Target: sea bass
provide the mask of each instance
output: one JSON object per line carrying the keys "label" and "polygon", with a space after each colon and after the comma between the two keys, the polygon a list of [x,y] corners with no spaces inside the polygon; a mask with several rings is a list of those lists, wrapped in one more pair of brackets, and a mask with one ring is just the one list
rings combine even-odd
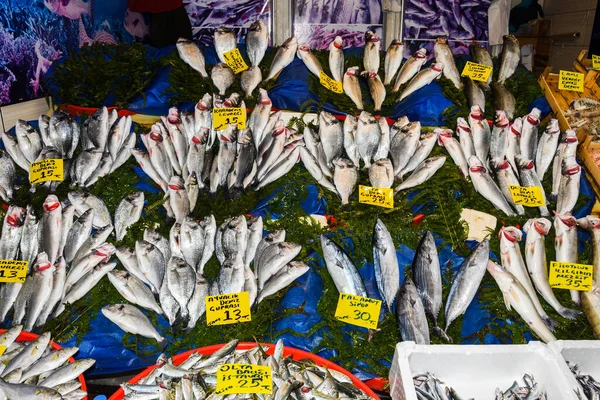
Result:
{"label": "sea bass", "polygon": [[[562,214],[555,213],[554,219],[555,237],[555,243],[556,261],[559,262],[578,263],[578,252],[577,245],[578,241],[577,230],[577,220],[570,213]],[[574,303],[580,305],[580,292],[575,290],[570,290],[571,296]]]}
{"label": "sea bass", "polygon": [[544,175],[548,170],[555,156],[560,138],[560,130],[557,119],[551,119],[546,128],[539,141],[535,158],[536,172],[540,180],[543,181]]}
{"label": "sea bass", "polygon": [[401,86],[410,81],[420,70],[427,60],[426,56],[427,52],[425,48],[421,48],[403,64],[399,71],[392,91],[397,92]]}
{"label": "sea bass", "polygon": [[493,180],[481,161],[475,156],[473,156],[468,160],[469,164],[469,174],[473,183],[474,189],[485,198],[493,204],[495,208],[503,212],[509,216],[514,216],[515,214],[510,205],[505,198],[500,189]]}
{"label": "sea bass", "polygon": [[407,97],[421,88],[429,84],[440,77],[444,67],[444,63],[436,62],[429,67],[419,72],[407,85],[400,96],[399,101],[401,101]]}

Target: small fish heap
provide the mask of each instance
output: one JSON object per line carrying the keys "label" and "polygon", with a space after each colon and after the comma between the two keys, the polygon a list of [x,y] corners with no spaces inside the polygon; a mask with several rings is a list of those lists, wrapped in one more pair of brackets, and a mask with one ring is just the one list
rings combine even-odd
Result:
{"label": "small fish heap", "polygon": [[584,97],[575,99],[570,103],[569,110],[565,110],[565,114],[571,127],[574,128],[585,127],[586,131],[597,137],[600,131],[600,101],[592,98],[585,98]]}
{"label": "small fish heap", "polygon": [[[431,320],[435,333],[447,341],[451,341],[446,332],[451,323],[464,313],[476,294],[484,275],[489,255],[489,241],[483,240],[463,262],[455,278],[446,302],[445,313],[446,326],[444,330],[439,327],[437,320],[442,304],[442,288],[441,269],[437,250],[432,232],[426,232],[417,248],[412,265],[412,279],[407,276],[400,287],[400,269],[396,253],[392,237],[385,225],[379,219],[375,225],[373,237],[373,252],[375,275],[378,292],[389,312],[394,312],[393,304],[396,300],[395,310],[403,341],[413,341],[419,344],[430,344],[429,328],[427,318]],[[320,240],[327,269],[340,293],[345,293],[357,296],[368,297],[365,286],[356,267],[340,246],[323,235]]]}
{"label": "small fish heap", "polygon": [[595,400],[600,398],[600,382],[596,381],[591,375],[584,375],[579,369],[579,365],[571,363],[567,361],[567,363],[572,373],[581,387],[583,391],[584,397],[582,397],[581,393],[578,393],[580,399],[585,400]]}
{"label": "small fish heap", "polygon": [[438,141],[447,151],[464,176],[472,181],[475,190],[494,205],[494,207],[509,216],[522,215],[526,212],[523,206],[514,202],[509,187],[513,185],[527,187],[540,187],[545,205],[539,207],[541,216],[549,216],[547,197],[542,184],[547,173],[552,172],[552,192],[549,197],[556,199],[556,212],[563,214],[573,211],[579,196],[581,169],[576,159],[577,139],[575,132],[568,129],[561,137],[557,119],[551,119],[542,135],[538,137],[538,126],[540,122],[540,110],[534,108],[531,113],[510,123],[504,111],[500,110],[496,111],[496,117],[491,130],[479,106],[472,106],[468,122],[463,118],[457,119],[457,140],[450,129],[438,129]]}
{"label": "small fish heap", "polygon": [[[304,147],[300,147],[300,157],[305,167],[317,182],[340,197],[342,204],[347,204],[358,180],[358,170],[362,162],[363,168],[368,170],[370,182],[374,187],[390,188],[396,179],[403,181],[395,189],[395,193],[420,185],[432,177],[445,163],[446,157],[428,157],[434,147],[437,137],[437,132],[422,134],[419,121],[411,122],[405,117],[399,118],[390,128],[385,118],[377,119],[368,112],[362,111],[358,119],[351,115],[347,115],[343,125],[330,113],[323,111],[318,115],[319,129],[317,134],[309,127],[304,127]],[[410,173],[407,179],[403,177]]]}
{"label": "small fish heap", "polygon": [[80,359],[72,362],[68,360],[78,351],[77,347],[64,348],[57,350],[52,349],[50,338],[50,333],[44,333],[31,342],[16,341],[22,329],[22,325],[17,325],[0,335],[0,344],[6,348],[5,352],[0,356],[0,393],[9,399],[50,400],[79,400],[85,398],[87,394],[81,387],[78,377],[94,365],[95,359]]}
{"label": "small fish heap", "polygon": [[[220,186],[233,198],[239,197],[245,189],[252,187],[257,190],[287,174],[300,159],[299,153],[303,143],[302,137],[284,125],[280,112],[271,113],[272,104],[265,90],[260,89],[260,101],[251,114],[244,129],[239,129],[236,124],[228,125],[222,130],[214,126],[212,118],[212,96],[208,93],[199,101],[193,113],[180,112],[175,108],[171,108],[167,117],[162,117],[162,121],[153,125],[149,133],[140,136],[148,152],[134,148],[132,153],[143,170],[170,198],[165,204],[169,216],[178,220],[194,210],[200,191],[206,189],[214,196]],[[223,102],[215,95],[215,108],[240,106],[238,95],[234,94]]]}
{"label": "small fish heap", "polygon": [[[251,306],[284,289],[309,269],[308,265],[293,260],[301,251],[301,245],[285,242],[285,231],[274,231],[263,237],[263,222],[261,217],[253,218],[248,222],[244,216],[230,217],[218,226],[212,214],[199,221],[187,216],[172,226],[169,239],[147,228],[142,239],[136,242],[135,249],[120,247],[116,249],[116,254],[126,271],[111,271],[108,278],[124,299],[138,306],[165,316],[172,326],[180,322],[192,330],[205,312],[205,296],[248,292]],[[116,304],[104,307],[101,312],[124,331],[155,339],[163,345],[166,341],[156,330],[147,317],[136,306],[125,304]],[[204,269],[214,252],[221,266],[220,271],[214,282],[210,283],[204,275]]]}
{"label": "small fish heap", "polygon": [[[82,126],[71,116],[61,111],[57,111],[51,116],[39,115],[39,131],[25,121],[18,119],[15,130],[16,137],[4,132],[2,138],[6,152],[0,150],[0,167],[3,172],[0,181],[0,198],[9,203],[14,194],[15,164],[28,173],[30,163],[46,159],[64,159],[64,180],[71,178],[71,186],[90,187],[100,178],[112,173],[127,161],[131,155],[129,150],[135,146],[136,136],[131,130],[132,121],[130,116],[118,117],[116,110],[108,111],[106,107],[102,107],[87,119]],[[53,191],[62,182],[55,181],[42,184]]]}
{"label": "small fish heap", "polygon": [[216,393],[217,371],[220,365],[233,363],[269,366],[272,372],[273,393],[264,397],[271,399],[297,398],[301,399],[318,398],[336,399],[340,398],[366,400],[371,398],[355,386],[350,378],[343,373],[317,365],[307,360],[294,360],[290,357],[284,357],[284,346],[281,340],[276,343],[272,356],[267,354],[268,348],[259,345],[247,350],[236,350],[239,341],[235,340],[226,344],[212,355],[204,356],[199,352],[191,354],[186,360],[177,365],[163,354],[157,360],[154,368],[150,374],[134,384],[125,383],[121,385],[126,399],[151,398],[167,399],[172,398],[195,399],[199,400],[220,398]]}

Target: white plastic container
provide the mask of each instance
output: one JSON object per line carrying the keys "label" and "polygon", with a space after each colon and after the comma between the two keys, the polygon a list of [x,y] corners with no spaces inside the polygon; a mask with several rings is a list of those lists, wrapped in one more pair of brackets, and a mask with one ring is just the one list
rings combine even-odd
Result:
{"label": "white plastic container", "polygon": [[523,375],[527,373],[533,376],[535,380],[547,393],[549,400],[578,400],[574,390],[579,389],[574,377],[569,377],[570,373],[565,363],[547,346],[540,342],[531,342],[526,345],[418,345],[413,342],[402,342],[397,345],[389,377],[391,397],[395,400],[417,400],[413,379],[416,374],[428,372],[433,374],[447,385],[455,389],[462,399],[494,400],[496,387],[506,391],[515,380],[524,386]]}
{"label": "white plastic container", "polygon": [[[581,373],[586,375],[590,375],[600,381],[600,340],[560,340],[549,344],[549,347],[559,356],[561,360],[567,361],[578,365]],[[572,375],[569,370],[570,375]]]}

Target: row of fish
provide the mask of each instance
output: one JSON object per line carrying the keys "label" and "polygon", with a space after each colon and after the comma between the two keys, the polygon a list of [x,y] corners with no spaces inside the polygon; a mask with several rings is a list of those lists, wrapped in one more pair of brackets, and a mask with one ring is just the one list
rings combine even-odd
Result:
{"label": "row of fish", "polygon": [[[300,253],[302,246],[285,241],[285,231],[274,231],[263,237],[263,222],[261,217],[252,218],[249,222],[242,216],[228,218],[218,226],[213,215],[199,221],[187,216],[172,226],[168,240],[155,230],[146,229],[142,240],[136,242],[135,249],[120,247],[116,249],[116,254],[126,271],[112,271],[107,277],[124,299],[139,307],[164,315],[172,326],[180,322],[192,330],[205,312],[205,296],[244,292],[248,292],[251,306],[284,289],[310,269],[306,264],[292,260]],[[102,311],[105,316],[127,332],[153,338],[160,342],[164,340],[141,311],[132,305],[117,304],[105,307]],[[210,283],[204,275],[204,268],[215,253],[221,267],[215,281]]]}
{"label": "row of fish", "polygon": [[[270,367],[272,375],[272,394],[258,396],[267,400],[295,398],[300,400],[321,399],[371,399],[362,390],[356,387],[348,376],[340,372],[317,365],[307,360],[295,360],[288,356],[284,356],[285,349],[282,340],[278,341],[271,353],[267,347],[259,345],[247,350],[237,350],[238,340],[233,340],[214,353],[204,356],[198,352],[193,352],[187,359],[176,365],[173,360],[162,354],[157,360],[154,369],[137,383],[126,383],[121,385],[125,399],[173,399],[192,400],[217,399],[223,397],[216,393],[217,371],[222,364],[258,365]],[[231,398],[251,398],[246,395]]]}
{"label": "row of fish", "polygon": [[578,365],[570,363],[567,360],[567,363],[573,375],[581,387],[583,392],[583,398],[581,393],[579,393],[580,399],[585,400],[595,400],[600,398],[600,383],[593,376],[584,374],[581,372]]}
{"label": "row of fish", "polygon": [[50,333],[43,333],[31,342],[17,341],[22,329],[20,324],[0,334],[0,345],[7,348],[0,357],[0,399],[56,400],[79,400],[84,398],[88,395],[82,388],[78,377],[93,366],[95,362],[93,359],[80,359],[72,362],[68,359],[78,352],[78,347],[72,347],[53,350]]}

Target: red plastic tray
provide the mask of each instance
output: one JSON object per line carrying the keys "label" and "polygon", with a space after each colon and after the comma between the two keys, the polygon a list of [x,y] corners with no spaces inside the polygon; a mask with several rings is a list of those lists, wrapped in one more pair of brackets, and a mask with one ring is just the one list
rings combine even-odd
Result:
{"label": "red plastic tray", "polygon": [[[379,400],[379,397],[365,384],[346,370],[334,363],[311,353],[285,346],[284,349],[284,356],[292,356],[293,360],[309,359],[313,360],[317,365],[341,372],[349,377],[356,387],[360,389],[373,398]],[[193,353],[199,353],[205,355],[212,354],[224,346],[226,344],[219,344],[188,351],[172,357],[175,365],[179,365],[189,357]],[[151,373],[157,366],[154,365],[149,367],[133,378],[128,382],[134,384]],[[247,350],[256,346],[256,343],[243,342],[238,344],[237,350]],[[108,399],[110,400],[123,400],[124,396],[124,390],[120,389]],[[275,345],[271,344],[260,344],[264,347],[268,347],[267,354],[273,354]]]}
{"label": "red plastic tray", "polygon": [[[99,109],[96,107],[85,107],[77,106],[69,104],[63,104],[60,108],[72,116],[81,116],[85,114],[89,116],[95,113]],[[135,112],[125,109],[121,109],[115,106],[110,106],[106,108],[109,110],[116,109],[119,117],[136,114]]]}
{"label": "red plastic tray", "polygon": [[[21,332],[15,341],[20,342],[32,342],[40,336],[34,333],[26,332]],[[83,375],[79,375],[78,379],[81,383],[80,389],[87,392],[86,384]],[[62,348],[61,346],[53,341],[49,341],[50,344],[53,350],[58,350]],[[0,329],[0,334],[1,334],[7,331],[4,329]],[[74,362],[75,360],[72,356],[69,359],[70,362]],[[81,400],[86,400],[89,398],[86,396]]]}

